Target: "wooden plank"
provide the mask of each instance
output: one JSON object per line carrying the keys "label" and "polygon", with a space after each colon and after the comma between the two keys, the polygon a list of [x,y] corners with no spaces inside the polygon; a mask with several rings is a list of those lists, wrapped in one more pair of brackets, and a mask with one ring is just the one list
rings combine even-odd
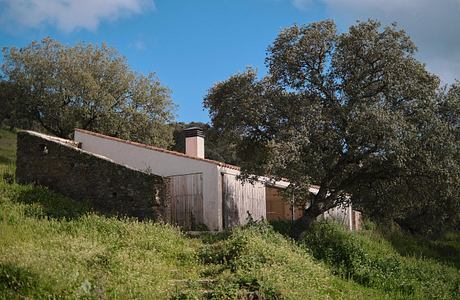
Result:
{"label": "wooden plank", "polygon": [[[267,187],[267,220],[292,220],[292,212],[290,204],[288,200],[284,199],[280,193],[281,190],[279,188],[271,187]],[[303,210],[297,206],[294,211],[294,218],[297,219],[302,216]]]}
{"label": "wooden plank", "polygon": [[203,211],[202,174],[196,173],[197,174],[192,174],[173,176],[170,177],[171,202],[171,223],[185,228],[186,229],[195,229],[196,225],[203,223]]}
{"label": "wooden plank", "polygon": [[224,174],[223,179],[223,205],[224,211],[223,213],[224,223],[226,227],[232,227],[244,224],[248,221],[248,212],[254,220],[259,220],[266,217],[265,186],[259,182],[252,184],[248,182],[242,182],[237,179],[235,175]]}

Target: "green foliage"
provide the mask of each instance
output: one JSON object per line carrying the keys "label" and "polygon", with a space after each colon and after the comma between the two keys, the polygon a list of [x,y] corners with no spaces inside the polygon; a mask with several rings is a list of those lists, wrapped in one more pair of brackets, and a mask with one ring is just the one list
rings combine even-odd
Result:
{"label": "green foliage", "polygon": [[274,231],[279,233],[287,237],[290,237],[293,231],[293,227],[295,226],[295,223],[289,220],[277,220],[275,221],[270,221],[270,225],[273,227]]}
{"label": "green foliage", "polygon": [[16,158],[16,134],[14,131],[10,131],[5,129],[1,126],[0,127],[0,166],[10,166],[14,164],[15,164]]}
{"label": "green foliage", "polygon": [[25,101],[22,99],[27,96],[25,96],[19,87],[11,82],[6,81],[0,73],[0,101],[2,108],[0,111],[0,125],[5,123],[9,125],[10,129],[17,128],[33,128],[34,122],[29,117]]}
{"label": "green foliage", "polygon": [[437,104],[431,112],[425,112],[419,118],[417,126],[420,132],[410,149],[414,159],[410,163],[410,176],[380,180],[355,188],[359,190],[355,197],[356,201],[368,215],[382,223],[391,223],[395,221],[401,227],[409,232],[439,237],[442,233],[460,228],[460,165],[460,84],[457,82],[451,86],[441,89],[436,98]]}
{"label": "green foliage", "polygon": [[321,222],[313,226],[311,230],[306,233],[303,238],[303,242],[307,245],[311,245],[311,250],[314,257],[319,258],[325,261],[336,268],[337,273],[347,278],[355,276],[355,270],[359,268],[363,263],[365,259],[365,253],[358,241],[351,236],[345,229],[337,228],[339,226],[326,222]]}
{"label": "green foliage", "polygon": [[[404,297],[438,299],[454,299],[460,290],[460,272],[458,268],[447,266],[433,260],[422,257],[423,253],[406,248],[406,252],[399,254],[396,248],[376,231],[365,231],[358,234],[349,232],[338,224],[327,222],[319,222],[306,232],[301,242],[310,250],[314,257],[324,262],[331,267],[335,274],[348,278],[362,285],[373,288],[392,295],[400,295]],[[409,236],[403,236],[406,240],[406,246],[415,244]]]}
{"label": "green foliage", "polygon": [[459,121],[459,90],[456,86],[448,91],[439,91],[439,79],[425,69],[424,65],[415,58],[416,47],[405,32],[394,25],[382,27],[379,22],[372,20],[356,23],[343,33],[338,33],[333,21],[327,20],[306,25],[289,27],[281,31],[267,51],[266,63],[269,71],[261,80],[253,69],[235,75],[211,88],[204,100],[205,107],[209,109],[213,125],[220,134],[235,144],[245,176],[264,175],[276,180],[283,178],[288,180],[296,202],[306,201],[312,182],[321,186],[299,223],[298,228],[306,228],[317,216],[340,203],[351,201],[374,218],[393,219],[412,230],[423,232],[449,230],[459,224],[460,204]]}
{"label": "green foliage", "polygon": [[242,295],[251,295],[256,298],[267,299],[312,299],[335,298],[345,299],[368,298],[380,298],[379,293],[360,288],[346,281],[340,280],[333,276],[320,264],[315,263],[302,247],[297,245],[292,241],[275,232],[269,225],[262,223],[233,230],[227,238],[208,245],[204,245],[200,253],[200,257],[203,263],[214,268],[213,278],[217,278],[212,296],[217,299],[224,298],[235,298]]}
{"label": "green foliage", "polygon": [[[19,295],[28,295],[34,293],[38,297],[44,298],[50,290],[50,286],[43,280],[39,280],[40,276],[31,272],[26,269],[18,267],[14,265],[8,264],[0,264],[0,293],[1,291],[0,299],[11,299],[15,298]],[[39,291],[38,293],[35,291]]]}
{"label": "green foliage", "polygon": [[81,43],[74,46],[66,46],[50,38],[46,38],[39,42],[33,42],[26,47],[19,49],[12,47],[3,49],[3,79],[1,83],[0,101],[5,110],[0,118],[11,126],[42,129],[61,137],[67,138],[72,134],[75,127],[96,131],[126,139],[167,147],[171,141],[171,128],[166,124],[173,120],[173,107],[169,90],[161,85],[157,77],[152,73],[147,76],[139,75],[130,70],[125,58],[114,49],[104,45],[100,47]]}

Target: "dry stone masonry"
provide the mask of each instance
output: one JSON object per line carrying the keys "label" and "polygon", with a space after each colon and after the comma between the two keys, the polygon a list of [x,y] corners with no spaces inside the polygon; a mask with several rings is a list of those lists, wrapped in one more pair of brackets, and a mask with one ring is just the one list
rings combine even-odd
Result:
{"label": "dry stone masonry", "polygon": [[96,155],[78,148],[78,143],[30,131],[22,131],[18,133],[17,150],[17,163],[16,176],[18,183],[33,183],[46,186],[75,200],[88,201],[94,209],[102,213],[157,220],[168,222],[168,208],[170,201],[168,189],[168,179],[163,177],[147,173],[118,164],[105,157]]}

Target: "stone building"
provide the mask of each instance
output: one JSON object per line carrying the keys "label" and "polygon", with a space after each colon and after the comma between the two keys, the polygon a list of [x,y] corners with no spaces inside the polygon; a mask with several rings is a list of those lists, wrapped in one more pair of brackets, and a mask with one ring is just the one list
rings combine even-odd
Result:
{"label": "stone building", "polygon": [[167,189],[168,185],[168,179],[132,168],[115,162],[105,157],[80,149],[78,142],[58,138],[31,131],[22,131],[18,133],[17,146],[17,158],[16,177],[18,183],[33,183],[49,187],[51,189],[76,200],[87,201],[96,210],[109,215],[122,215],[144,219],[149,219],[169,221],[168,207],[170,200]]}
{"label": "stone building", "polygon": [[[160,219],[190,230],[206,228],[210,230],[220,230],[247,223],[247,219],[260,220],[294,219],[301,215],[301,209],[294,209],[282,197],[280,191],[290,184],[282,181],[268,184],[263,177],[252,184],[238,180],[240,169],[236,166],[204,158],[204,136],[200,128],[188,128],[186,132],[186,153],[181,153],[104,135],[76,128],[73,141],[65,140],[29,131],[21,132],[18,137],[18,152],[17,177],[19,182],[35,182],[49,187],[75,199],[86,199],[101,211],[144,218]],[[325,213],[322,217],[337,219],[352,230],[358,228],[359,213],[354,211],[351,206],[337,207]],[[311,186],[310,190],[313,194],[318,192],[319,186]]]}

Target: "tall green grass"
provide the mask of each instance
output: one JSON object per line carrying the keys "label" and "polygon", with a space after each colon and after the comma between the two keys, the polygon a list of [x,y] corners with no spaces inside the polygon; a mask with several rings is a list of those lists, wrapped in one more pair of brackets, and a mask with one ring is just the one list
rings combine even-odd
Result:
{"label": "tall green grass", "polygon": [[145,223],[130,219],[109,218],[91,213],[85,205],[71,200],[44,188],[27,185],[10,184],[3,181],[0,186],[0,298],[5,299],[24,297],[40,299],[44,298],[123,299],[185,299],[189,298],[234,299],[248,297],[258,297],[262,299],[355,299],[382,298],[379,293],[334,276],[324,265],[315,261],[305,250],[292,241],[275,232],[267,225],[256,225],[215,236],[195,239],[188,238],[178,229],[166,224]]}
{"label": "tall green grass", "polygon": [[212,296],[218,299],[227,297],[236,298],[246,295],[250,295],[256,299],[377,299],[384,298],[383,294],[336,277],[322,264],[315,261],[306,251],[303,247],[275,232],[271,226],[262,223],[236,229],[225,239],[203,246],[200,252],[201,259],[204,264],[213,267],[213,276],[217,281],[212,292]]}
{"label": "tall green grass", "polygon": [[338,224],[327,222],[319,222],[304,234],[302,242],[310,251],[314,257],[326,263],[335,274],[343,278],[350,279],[363,286],[373,288],[396,297],[419,299],[456,299],[460,294],[460,270],[453,265],[444,264],[432,259],[419,256],[406,252],[404,256],[386,239],[384,235],[375,230],[356,233],[348,231]]}
{"label": "tall green grass", "polygon": [[[55,298],[146,299],[153,298],[164,299],[172,297],[177,293],[175,280],[192,280],[199,277],[199,266],[193,243],[184,237],[179,230],[167,225],[138,222],[134,220],[109,218],[85,212],[85,207],[41,188],[13,184],[8,187],[2,182],[0,198],[0,294],[0,298],[9,299],[17,297],[46,298]],[[18,191],[27,193],[27,201],[16,202]],[[53,203],[59,203],[58,207],[50,211],[49,206]],[[38,200],[46,198],[43,204]]]}
{"label": "tall green grass", "polygon": [[392,230],[390,231],[384,231],[382,234],[386,240],[388,240],[396,251],[403,256],[412,256],[422,258],[428,258],[436,261],[448,266],[453,266],[459,269],[460,267],[460,233],[456,232],[449,232],[438,238],[433,240],[422,236],[409,235],[397,230]]}

